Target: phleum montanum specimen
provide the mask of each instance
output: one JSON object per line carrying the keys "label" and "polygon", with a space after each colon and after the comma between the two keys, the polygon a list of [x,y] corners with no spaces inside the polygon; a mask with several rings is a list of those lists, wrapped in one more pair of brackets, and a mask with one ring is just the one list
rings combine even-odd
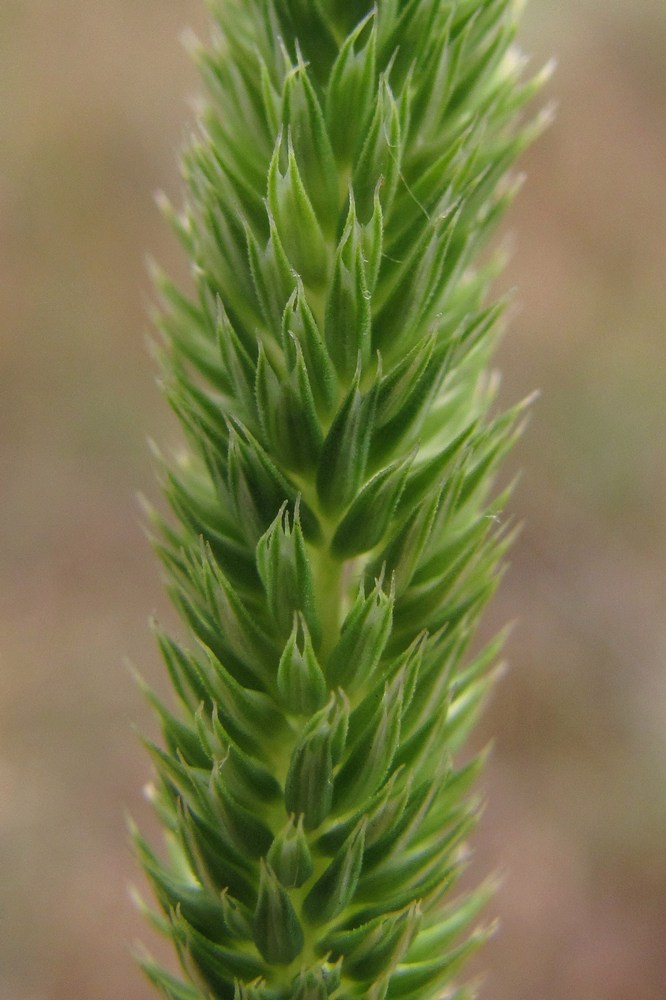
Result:
{"label": "phleum montanum specimen", "polygon": [[512,0],[279,0],[209,0],[214,27],[210,46],[194,48],[208,98],[183,162],[187,193],[182,213],[163,206],[191,261],[196,292],[189,298],[161,275],[160,355],[165,391],[185,430],[187,457],[158,463],[173,518],[150,513],[154,539],[188,635],[181,643],[155,627],[178,707],[169,709],[147,690],[163,730],[163,746],[146,741],[158,776],[150,796],[166,832],[166,852],[155,851],[135,829],[136,848],[160,907],[150,918],[175,944],[185,976],[183,982],[144,957],[146,974],[168,1000],[295,1000],[468,997],[453,977],[488,932],[477,920],[490,888],[463,893],[456,886],[478,804],[471,790],[482,758],[459,765],[458,753],[491,684],[501,638],[475,655],[467,653],[481,610],[495,588],[510,535],[498,518],[508,494],[492,492],[495,470],[516,436],[524,406],[495,413],[496,382],[487,372],[504,305],[485,301],[497,260],[479,255],[516,188],[506,171],[541,126],[522,112],[544,75],[524,79],[524,62],[514,45],[519,10]]}

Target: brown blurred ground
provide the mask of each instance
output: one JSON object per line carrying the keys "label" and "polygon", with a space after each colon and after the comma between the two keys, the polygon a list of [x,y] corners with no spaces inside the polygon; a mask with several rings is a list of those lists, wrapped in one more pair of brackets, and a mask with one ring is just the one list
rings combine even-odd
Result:
{"label": "brown blurred ground", "polygon": [[[666,690],[664,385],[666,93],[666,8],[660,0],[620,3],[531,0],[522,42],[541,61],[555,52],[560,68],[550,89],[561,105],[556,123],[524,161],[529,180],[510,219],[513,257],[505,283],[519,285],[518,308],[500,358],[507,402],[540,386],[543,395],[511,466],[525,470],[512,512],[527,523],[486,626],[519,618],[508,649],[511,668],[483,725],[497,743],[487,778],[488,805],[475,844],[475,873],[502,868],[505,882],[495,904],[503,928],[476,965],[486,973],[486,1000],[663,1000],[666,995]],[[136,877],[123,826],[125,808],[150,824],[139,790],[150,772],[129,725],[153,726],[122,664],[126,654],[159,684],[160,670],[145,623],[152,610],[167,616],[154,563],[140,528],[135,491],[155,492],[144,440],[148,433],[167,443],[176,433],[156,389],[142,337],[149,294],[143,259],[150,251],[174,274],[185,266],[151,202],[154,189],[178,190],[175,155],[192,117],[185,98],[197,92],[194,74],[176,40],[183,26],[203,27],[204,15],[197,0],[119,0],[107,5],[75,0],[4,0],[0,12],[0,259],[2,271],[0,399],[1,501],[0,530],[0,1000],[146,1000],[153,995],[133,967],[128,946],[146,931],[128,901],[127,884]]]}

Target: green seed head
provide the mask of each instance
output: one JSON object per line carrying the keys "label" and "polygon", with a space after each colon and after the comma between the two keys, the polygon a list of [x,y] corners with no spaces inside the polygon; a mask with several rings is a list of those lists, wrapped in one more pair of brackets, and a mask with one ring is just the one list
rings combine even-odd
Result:
{"label": "green seed head", "polygon": [[509,539],[498,515],[507,494],[493,491],[494,476],[521,423],[522,408],[498,414],[488,367],[503,309],[486,301],[495,266],[481,252],[514,191],[509,168],[536,130],[523,113],[541,78],[525,81],[514,49],[518,4],[501,0],[211,0],[212,40],[196,54],[208,95],[197,135],[184,157],[185,207],[167,214],[190,257],[195,290],[189,297],[160,275],[163,384],[186,437],[187,461],[160,467],[172,518],[151,517],[155,541],[186,635],[179,641],[155,630],[177,703],[168,707],[147,690],[163,730],[163,745],[147,744],[158,776],[152,801],[165,828],[167,851],[155,851],[135,832],[136,849],[159,903],[154,924],[174,942],[184,971],[182,981],[145,959],[147,976],[169,1000],[421,1000],[468,995],[454,986],[461,964],[488,932],[476,922],[489,890],[461,893],[455,888],[478,805],[471,791],[482,758],[458,764],[458,753],[492,682],[499,640],[473,656],[468,651],[481,611],[496,585]]}

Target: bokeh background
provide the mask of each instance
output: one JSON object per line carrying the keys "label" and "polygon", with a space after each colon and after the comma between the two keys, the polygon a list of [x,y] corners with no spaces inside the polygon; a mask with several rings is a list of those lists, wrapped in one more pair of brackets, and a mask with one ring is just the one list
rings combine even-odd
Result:
{"label": "bokeh background", "polygon": [[[506,402],[541,388],[532,421],[506,472],[525,470],[511,512],[526,525],[485,628],[518,619],[507,650],[511,666],[484,721],[481,738],[494,736],[495,750],[485,781],[488,804],[474,846],[473,871],[479,878],[499,868],[505,878],[492,910],[501,915],[501,930],[476,964],[487,1000],[664,1000],[666,993],[666,747],[665,453],[666,7],[662,0],[531,0],[522,41],[538,63],[555,54],[560,65],[547,95],[560,103],[556,123],[522,162],[529,180],[503,230],[513,253],[503,284],[520,287],[510,331],[499,356]],[[156,495],[145,439],[149,434],[168,446],[177,431],[158,392],[144,341],[151,293],[144,258],[151,252],[172,274],[186,276],[185,263],[151,201],[155,189],[179,192],[176,154],[189,130],[198,81],[177,38],[185,25],[206,33],[200,0],[2,0],[0,7],[0,265],[2,272],[0,395],[0,1000],[148,1000],[153,994],[134,967],[129,951],[138,938],[152,939],[129,901],[128,883],[138,880],[124,830],[126,809],[154,830],[140,790],[151,772],[130,725],[152,732],[154,727],[123,663],[127,656],[160,688],[162,674],[146,625],[152,611],[169,620],[156,566],[142,533],[136,492]]]}

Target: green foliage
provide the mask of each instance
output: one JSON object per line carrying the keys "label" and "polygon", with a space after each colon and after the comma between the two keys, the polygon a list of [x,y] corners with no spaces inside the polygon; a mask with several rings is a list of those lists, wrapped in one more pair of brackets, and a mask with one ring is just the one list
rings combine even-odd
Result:
{"label": "green foliage", "polygon": [[188,985],[145,960],[149,978],[170,1000],[337,1000],[457,997],[452,977],[488,931],[474,926],[488,889],[461,896],[455,888],[478,803],[470,790],[482,760],[460,766],[455,759],[489,689],[500,641],[474,656],[467,653],[480,613],[496,584],[509,537],[498,516],[505,497],[492,494],[493,474],[518,430],[522,409],[493,414],[495,383],[486,372],[503,310],[484,301],[496,263],[478,256],[516,187],[506,180],[507,169],[536,131],[520,112],[541,81],[525,81],[514,45],[517,11],[510,0],[209,0],[215,27],[210,47],[196,52],[209,97],[186,157],[187,207],[167,213],[192,262],[196,292],[191,300],[160,275],[163,377],[166,391],[190,445],[186,459],[162,464],[164,489],[175,518],[150,516],[172,595],[190,634],[182,644],[156,630],[178,705],[173,713],[148,692],[163,729],[163,748],[148,744],[157,774],[153,797],[169,843],[165,861],[135,832],[137,851],[161,909],[152,919],[177,947]]}

